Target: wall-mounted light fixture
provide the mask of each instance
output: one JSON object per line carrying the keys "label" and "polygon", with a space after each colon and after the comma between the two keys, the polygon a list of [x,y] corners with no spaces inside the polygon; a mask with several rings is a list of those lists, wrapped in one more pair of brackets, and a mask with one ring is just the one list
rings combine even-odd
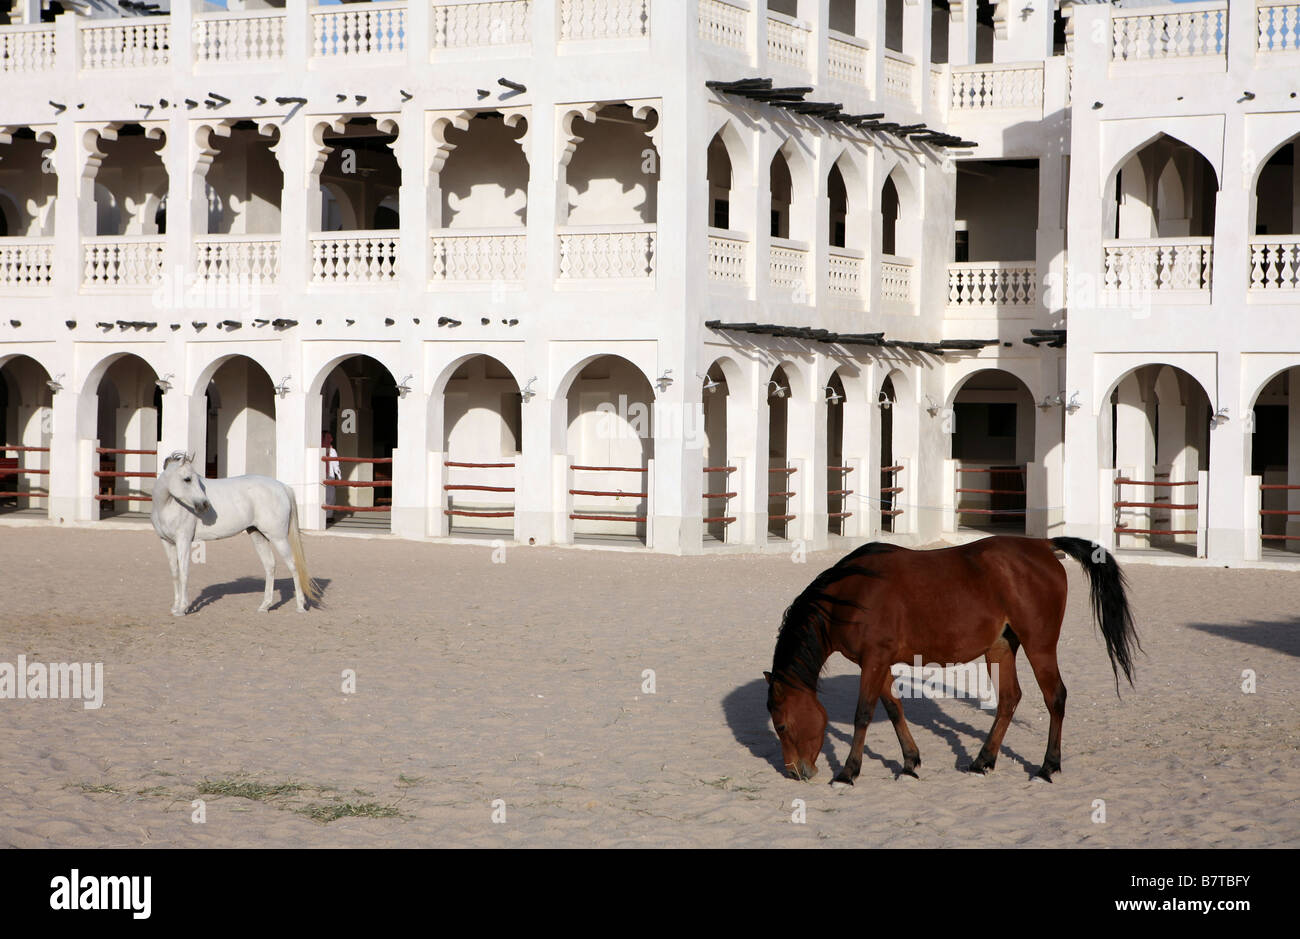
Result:
{"label": "wall-mounted light fixture", "polygon": [[405,398],[407,394],[409,394],[411,390],[409,383],[414,376],[411,374],[407,374],[396,386],[399,398]]}
{"label": "wall-mounted light fixture", "polygon": [[165,394],[170,391],[173,386],[171,380],[175,377],[173,373],[169,373],[155,381],[156,386]]}
{"label": "wall-mounted light fixture", "polygon": [[833,387],[828,385],[824,389],[827,393],[825,400],[828,405],[836,405],[842,402],[844,399]]}
{"label": "wall-mounted light fixture", "polygon": [[783,398],[788,394],[788,389],[773,380],[769,380],[769,397],[779,398]]}
{"label": "wall-mounted light fixture", "polygon": [[699,375],[703,381],[702,390],[711,393],[715,393],[717,388],[721,386],[721,382],[714,380],[706,374],[704,375]]}
{"label": "wall-mounted light fixture", "polygon": [[1230,419],[1229,414],[1229,409],[1226,407],[1221,407],[1210,417],[1210,423],[1211,427],[1217,427],[1225,423]]}
{"label": "wall-mounted light fixture", "polygon": [[282,399],[285,398],[290,391],[289,384],[291,376],[287,375],[282,378],[280,383],[275,386],[274,390],[278,397]]}
{"label": "wall-mounted light fixture", "polygon": [[883,410],[891,409],[893,402],[884,391],[880,391],[878,397],[878,407]]}
{"label": "wall-mounted light fixture", "polygon": [[673,369],[666,369],[662,375],[654,380],[661,393],[666,391],[670,387],[674,380],[671,376]]}
{"label": "wall-mounted light fixture", "polygon": [[62,378],[64,378],[66,373],[59,373],[59,375],[52,379],[46,381],[46,383],[52,394],[58,394],[63,388],[61,381]]}
{"label": "wall-mounted light fixture", "polygon": [[539,379],[535,376],[527,381],[525,386],[521,391],[521,396],[523,403],[527,403],[538,393],[532,390],[532,386]]}
{"label": "wall-mounted light fixture", "polygon": [[926,403],[925,408],[928,414],[933,417],[940,411],[940,405],[936,402],[935,402],[929,394],[925,394],[924,396]]}

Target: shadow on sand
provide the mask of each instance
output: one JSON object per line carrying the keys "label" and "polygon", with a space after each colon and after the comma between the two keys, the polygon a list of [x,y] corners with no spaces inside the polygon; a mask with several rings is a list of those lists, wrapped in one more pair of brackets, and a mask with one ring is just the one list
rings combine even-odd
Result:
{"label": "shadow on sand", "polygon": [[[954,697],[954,702],[963,709],[962,718],[955,717],[941,708],[936,701],[924,697],[902,698],[905,720],[915,728],[924,728],[944,739],[952,754],[952,768],[964,771],[968,769],[992,727],[994,711],[981,709],[978,700]],[[760,677],[735,689],[723,698],[722,705],[727,722],[735,738],[756,757],[769,763],[775,772],[784,774],[780,744],[771,724],[766,707],[768,684]],[[852,741],[852,717],[856,708],[859,680],[855,674],[823,678],[820,688],[820,698],[828,713],[827,745],[822,747],[831,773],[819,773],[817,779],[829,781],[842,767],[842,757],[846,756]],[[902,774],[901,748],[882,704],[878,702],[869,727],[863,762],[874,760],[898,777]],[[999,754],[1016,762],[1032,777],[1039,767],[1008,747],[1004,742]],[[1019,707],[1031,704],[1027,687]],[[923,773],[927,753],[921,753]],[[1025,727],[1025,722],[1013,718],[1013,722]],[[967,716],[981,726],[963,719]]]}
{"label": "shadow on sand", "polygon": [[[246,576],[229,582],[206,585],[188,607],[187,613],[193,614],[218,601],[229,596],[252,594],[259,598],[259,602],[252,605],[253,610],[260,604],[260,597],[264,591],[265,581],[264,577]],[[286,577],[275,580],[274,587],[279,599],[273,602],[270,612],[294,603],[294,590],[292,578]],[[321,578],[313,578],[323,599],[331,581]],[[308,610],[323,605],[323,601],[308,602]]]}

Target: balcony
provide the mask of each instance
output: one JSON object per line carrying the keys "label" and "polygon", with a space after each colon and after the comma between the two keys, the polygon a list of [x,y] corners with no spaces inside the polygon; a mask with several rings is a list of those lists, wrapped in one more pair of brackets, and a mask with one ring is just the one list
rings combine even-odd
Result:
{"label": "balcony", "polygon": [[406,2],[351,4],[345,7],[313,8],[311,14],[312,56],[317,59],[331,59],[336,57],[382,59],[396,56],[405,50],[407,34]]}
{"label": "balcony", "polygon": [[737,287],[746,287],[749,281],[749,236],[739,232],[710,228],[708,238],[709,279],[716,284]]}
{"label": "balcony", "polygon": [[955,314],[972,313],[991,316],[1006,313],[1031,313],[1036,305],[1037,268],[1035,260],[1021,261],[991,261],[952,263],[948,264],[948,311]]}
{"label": "balcony", "polygon": [[650,0],[560,0],[559,40],[566,41],[648,39],[650,28]]}
{"label": "balcony", "polygon": [[886,49],[884,61],[884,96],[914,107],[915,103],[916,73],[916,62],[911,58],[901,53]]}
{"label": "balcony", "polygon": [[164,261],[165,237],[160,235],[89,236],[82,238],[83,260],[82,287],[89,288],[132,289],[151,289],[162,282]]}
{"label": "balcony", "polygon": [[769,61],[805,71],[809,71],[809,46],[813,41],[810,29],[800,21],[785,15],[769,11],[767,15],[767,49]]}
{"label": "balcony", "polygon": [[1108,293],[1122,295],[1143,303],[1180,302],[1208,303],[1211,288],[1213,239],[1209,237],[1107,240],[1103,242],[1105,288]]}
{"label": "balcony", "polygon": [[791,291],[794,295],[793,302],[800,303],[807,302],[809,291],[808,287],[809,261],[810,254],[809,247],[806,243],[776,238],[772,238],[769,253],[769,286],[775,290]]}
{"label": "balcony", "polygon": [[531,43],[531,0],[487,0],[487,2],[435,2],[432,9],[432,27],[431,44],[434,51],[489,48],[497,46],[526,45]]}
{"label": "balcony", "polygon": [[559,279],[566,282],[620,280],[653,284],[656,270],[657,226],[653,224],[603,226],[561,226],[558,233]]}
{"label": "balcony", "polygon": [[1286,53],[1294,54],[1300,51],[1300,3],[1276,3],[1259,1],[1256,6],[1257,44],[1257,54],[1265,56]]}
{"label": "balcony", "polygon": [[1043,68],[1041,64],[991,64],[955,67],[951,71],[949,105],[949,116],[954,119],[970,113],[994,110],[1034,110],[1040,117],[1043,104]]}
{"label": "balcony", "polygon": [[915,262],[907,258],[889,256],[888,259],[882,259],[880,265],[880,289],[882,306],[885,310],[893,312],[912,312],[914,308],[914,290],[913,286]]}
{"label": "balcony", "polygon": [[53,70],[56,64],[56,48],[55,29],[53,25],[29,25],[25,26],[0,26],[0,73],[12,74],[35,73]]}
{"label": "balcony", "polygon": [[286,14],[278,9],[219,13],[200,13],[195,15],[193,28],[194,42],[194,60],[196,64],[241,64],[279,62],[285,58]]}
{"label": "balcony", "polygon": [[700,38],[717,45],[744,53],[748,53],[749,43],[748,31],[749,15],[749,5],[741,0],[699,0],[698,9],[698,30]]}
{"label": "balcony", "polygon": [[1251,268],[1249,289],[1251,301],[1273,301],[1294,303],[1300,294],[1300,235],[1276,235],[1272,236],[1257,236],[1250,239]]}
{"label": "balcony", "polygon": [[1226,0],[1210,2],[1180,4],[1176,6],[1134,10],[1112,10],[1111,60],[1113,65],[1132,65],[1146,61],[1186,60],[1190,64],[1203,63],[1213,68],[1226,67],[1227,32],[1228,24]]}
{"label": "balcony", "polygon": [[431,251],[430,280],[434,285],[465,284],[518,284],[524,281],[526,269],[526,235],[522,229],[497,229],[447,230],[443,229],[431,235]]}
{"label": "balcony", "polygon": [[41,289],[49,287],[52,283],[53,269],[54,238],[0,237],[0,287],[19,289]]}
{"label": "balcony", "polygon": [[271,285],[276,283],[279,277],[280,257],[280,237],[276,235],[206,235],[195,238],[195,272],[197,280],[212,283]]}
{"label": "balcony", "polygon": [[868,41],[828,29],[827,46],[827,74],[830,79],[860,88],[869,88],[872,66]]}
{"label": "balcony", "polygon": [[831,247],[827,261],[827,294],[832,303],[838,306],[845,306],[856,309],[861,309],[865,306],[867,277],[865,256],[862,252],[840,247]]}
{"label": "balcony", "polygon": [[120,20],[93,20],[79,25],[82,70],[103,70],[131,68],[163,67],[170,63],[170,21],[168,17],[137,17]]}
{"label": "balcony", "polygon": [[396,284],[399,272],[399,235],[365,231],[324,232],[310,235],[312,259],[311,282],[316,285],[371,285]]}

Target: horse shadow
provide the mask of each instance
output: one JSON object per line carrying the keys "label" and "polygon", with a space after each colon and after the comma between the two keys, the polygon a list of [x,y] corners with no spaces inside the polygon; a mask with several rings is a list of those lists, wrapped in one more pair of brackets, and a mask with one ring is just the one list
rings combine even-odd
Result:
{"label": "horse shadow", "polygon": [[[910,725],[930,730],[946,742],[953,756],[952,768],[965,771],[969,768],[992,727],[994,710],[981,708],[977,700],[956,697],[955,702],[969,711],[969,717],[985,716],[988,722],[981,728],[940,708],[935,700],[923,697],[902,698],[905,721]],[[757,758],[766,761],[779,773],[785,774],[780,744],[771,724],[766,707],[768,684],[761,678],[740,686],[725,696],[721,702],[726,720],[735,738]],[[827,741],[835,746],[822,746],[832,777],[840,771],[843,763],[834,750],[841,747],[845,755],[852,742],[853,722],[860,682],[857,675],[842,675],[822,679],[818,695],[828,712]],[[902,775],[901,753],[895,733],[882,704],[879,700],[870,723],[863,761],[874,760],[898,777]],[[999,753],[1019,764],[1031,778],[1039,767],[1007,746],[1004,741]],[[897,757],[890,758],[872,748],[872,737],[882,733],[888,736],[876,740],[887,739]]]}
{"label": "horse shadow", "polygon": [[[187,609],[188,614],[196,613],[219,600],[227,597],[247,594],[262,595],[265,588],[265,581],[263,577],[245,576],[223,583],[211,584],[203,587]],[[287,576],[274,581],[274,586],[279,598],[273,603],[268,612],[273,612],[288,604],[294,603],[295,597],[293,579]],[[323,598],[331,581],[325,578],[313,578],[322,598],[314,602],[308,600],[308,609],[323,606]]]}
{"label": "horse shadow", "polygon": [[1195,623],[1187,624],[1189,628],[1211,635],[1276,651],[1294,657],[1300,657],[1300,620],[1295,619],[1255,620],[1239,624]]}

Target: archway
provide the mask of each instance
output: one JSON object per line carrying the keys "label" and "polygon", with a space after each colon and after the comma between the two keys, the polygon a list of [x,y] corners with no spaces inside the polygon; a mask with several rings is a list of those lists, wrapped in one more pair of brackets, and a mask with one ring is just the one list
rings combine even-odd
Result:
{"label": "archway", "polygon": [[[201,421],[193,413],[190,448],[196,452],[209,479],[245,475],[276,476],[276,396],[273,383],[263,366],[246,355],[231,355],[203,370],[209,377],[200,380],[203,390],[204,413]],[[201,441],[198,432],[200,426],[203,431]]]}
{"label": "archway", "polygon": [[957,528],[1024,532],[1027,514],[1026,489],[1027,465],[1034,459],[1034,400],[1027,386],[1016,376],[1001,369],[988,368],[969,375],[952,398],[951,455],[955,475],[954,502]]}
{"label": "archway", "polygon": [[1117,548],[1158,548],[1188,554],[1197,553],[1198,533],[1206,525],[1201,509],[1205,495],[1200,474],[1208,470],[1212,410],[1208,396],[1197,380],[1184,370],[1156,362],[1128,371],[1111,388],[1101,428],[1103,459],[1115,476],[1112,527]]}
{"label": "archway", "polygon": [[785,539],[789,537],[790,524],[797,516],[793,509],[796,492],[793,480],[797,467],[791,463],[788,444],[789,420],[790,380],[783,366],[777,366],[770,375],[765,391],[768,411],[768,534],[770,538]]}
{"label": "archway", "polygon": [[449,535],[462,536],[513,534],[515,526],[515,501],[519,463],[522,457],[522,398],[517,380],[503,362],[482,353],[465,359],[453,370],[443,389],[442,428],[439,439],[444,461],[442,508]]}
{"label": "archway", "polygon": [[399,391],[392,375],[384,365],[367,355],[355,355],[334,364],[321,382],[321,436],[328,432],[338,454],[337,466],[323,460],[320,470],[325,490],[326,528],[372,530],[391,530],[393,462],[398,445],[397,406]]}
{"label": "archway", "polygon": [[153,483],[162,465],[157,452],[162,429],[163,394],[155,370],[141,357],[127,353],[117,357],[104,369],[96,387],[97,405],[95,426],[97,462],[94,472],[96,483],[93,497],[98,505],[97,517],[144,517],[149,513]]}
{"label": "archway", "polygon": [[52,437],[52,394],[48,385],[49,373],[35,360],[23,354],[0,360],[0,513],[44,514],[48,508],[50,460],[49,450]]}
{"label": "archway", "polygon": [[1262,551],[1267,554],[1292,554],[1300,550],[1300,394],[1296,393],[1300,379],[1300,364],[1283,370],[1272,376],[1259,391],[1250,414],[1251,445],[1250,476],[1258,478],[1260,487],[1259,525]]}
{"label": "archway", "polygon": [[649,545],[649,521],[652,516],[654,441],[653,414],[654,392],[645,374],[636,365],[621,356],[609,354],[595,357],[580,365],[563,396],[567,409],[564,444],[568,459],[567,511],[568,535],[574,542]]}

